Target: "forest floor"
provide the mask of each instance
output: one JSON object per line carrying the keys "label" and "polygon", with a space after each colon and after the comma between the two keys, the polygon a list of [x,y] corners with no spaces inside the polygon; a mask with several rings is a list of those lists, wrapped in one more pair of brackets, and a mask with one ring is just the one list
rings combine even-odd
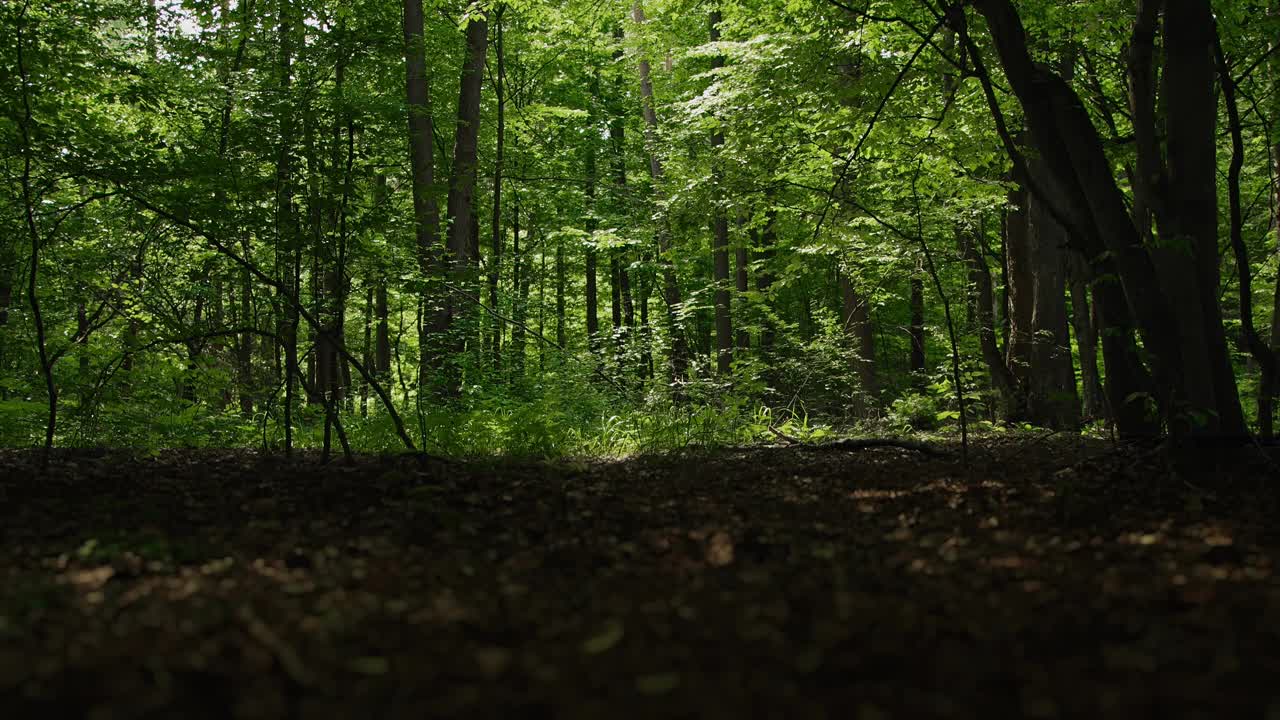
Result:
{"label": "forest floor", "polygon": [[1280,485],[1273,462],[1253,451],[1193,478],[1172,473],[1160,455],[1075,438],[981,440],[968,472],[956,461],[894,448],[849,452],[798,447],[761,448],[611,461],[449,461],[408,456],[359,459],[353,466],[244,452],[174,451],[154,457],[91,451],[59,451],[43,476],[32,452],[0,452],[0,713],[1,717],[474,718],[943,718],[947,717],[1280,718]]}

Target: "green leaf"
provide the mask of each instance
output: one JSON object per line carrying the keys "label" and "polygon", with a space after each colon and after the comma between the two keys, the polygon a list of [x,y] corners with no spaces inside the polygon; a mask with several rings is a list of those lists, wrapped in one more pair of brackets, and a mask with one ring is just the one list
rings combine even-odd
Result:
{"label": "green leaf", "polygon": [[597,633],[582,643],[581,649],[584,654],[597,655],[605,652],[613,648],[623,639],[625,632],[623,624],[614,618],[605,623],[604,627]]}

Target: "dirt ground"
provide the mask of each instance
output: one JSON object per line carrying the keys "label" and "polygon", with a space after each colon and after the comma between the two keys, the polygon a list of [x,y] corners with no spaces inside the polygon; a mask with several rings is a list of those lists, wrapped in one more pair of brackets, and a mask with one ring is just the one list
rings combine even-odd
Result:
{"label": "dirt ground", "polygon": [[31,452],[0,452],[0,717],[170,718],[855,718],[1280,718],[1280,486],[1274,462],[1252,451],[1194,475],[1173,472],[1160,454],[1070,438],[981,440],[967,470],[956,459],[891,448],[856,451],[777,447],[600,462],[449,461],[409,456],[359,459],[353,466],[243,452],[174,451],[155,457],[92,451],[61,451],[42,475]]}

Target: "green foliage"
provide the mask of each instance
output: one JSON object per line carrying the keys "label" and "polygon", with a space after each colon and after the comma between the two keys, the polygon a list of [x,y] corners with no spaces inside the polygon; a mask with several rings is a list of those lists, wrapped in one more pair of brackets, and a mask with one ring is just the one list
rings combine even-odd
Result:
{"label": "green foliage", "polygon": [[936,429],[945,418],[939,409],[936,396],[918,393],[910,393],[893,400],[887,418],[890,424],[901,432],[909,433],[915,431]]}
{"label": "green foliage", "polygon": [[[720,40],[711,43],[704,5],[647,0],[648,22],[631,22],[631,3],[525,0],[504,4],[503,165],[498,168],[497,15],[494,3],[428,4],[424,31],[435,151],[431,196],[446,223],[465,23],[488,12],[490,32],[474,193],[478,263],[451,274],[419,248],[407,146],[402,4],[397,0],[159,3],[155,22],[137,0],[77,0],[0,4],[0,76],[17,80],[0,86],[0,444],[23,447],[41,442],[46,396],[26,284],[33,239],[41,255],[37,284],[62,419],[57,444],[139,447],[283,446],[287,413],[299,448],[323,444],[324,405],[300,388],[286,414],[284,347],[296,344],[306,384],[320,383],[325,332],[338,334],[354,359],[372,366],[381,311],[392,356],[379,377],[414,442],[432,453],[537,455],[614,454],[776,440],[769,427],[805,441],[882,419],[901,431],[951,430],[959,418],[939,289],[920,270],[923,247],[937,259],[937,283],[953,308],[968,421],[1000,423],[1004,409],[985,365],[972,312],[973,268],[956,248],[961,233],[976,243],[992,277],[995,335],[1009,316],[1002,227],[1013,214],[1011,168],[974,67],[954,68],[956,38],[944,29],[922,40],[937,19],[919,2],[877,0],[872,21],[820,0],[721,2]],[[1042,3],[1018,4],[1039,60],[1052,67],[1067,42],[1078,63],[1073,83],[1108,142],[1107,155],[1126,194],[1135,152],[1124,69],[1113,61],[1130,41],[1132,4],[1093,0],[1085,12]],[[1275,323],[1276,255],[1267,198],[1272,194],[1271,108],[1246,109],[1243,231],[1255,278],[1254,324]],[[1216,7],[1224,51],[1247,98],[1273,98],[1279,65],[1265,59],[1278,23],[1270,14]],[[388,411],[351,365],[342,362],[342,427],[356,450],[381,453],[403,447]],[[734,370],[716,375],[711,225],[726,219],[733,265],[741,248],[746,290],[730,278]],[[1000,114],[1011,128],[1023,123],[981,23],[971,23],[972,38],[989,62]],[[925,370],[909,369],[912,284],[924,284]],[[862,359],[841,293],[847,285],[870,320],[875,350]],[[599,332],[587,337],[587,263],[595,262]],[[1259,390],[1255,373],[1236,352],[1238,388],[1252,398]],[[290,330],[290,293],[316,319]],[[453,332],[420,335],[447,304]],[[685,378],[668,376],[678,345],[689,347]],[[863,359],[875,364],[878,387],[863,387],[856,371]],[[1243,319],[1224,301],[1226,333],[1234,344]],[[642,103],[639,62],[647,62],[654,97]],[[1223,298],[1232,298],[1238,273],[1223,272]],[[504,199],[494,213],[498,170]],[[1117,281],[1100,267],[1093,283]]]}

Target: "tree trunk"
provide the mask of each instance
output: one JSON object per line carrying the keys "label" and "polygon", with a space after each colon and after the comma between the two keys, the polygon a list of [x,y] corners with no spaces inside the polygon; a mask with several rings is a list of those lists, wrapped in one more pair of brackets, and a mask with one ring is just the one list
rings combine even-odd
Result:
{"label": "tree trunk", "polygon": [[461,318],[474,317],[474,312],[465,306],[466,300],[458,294],[473,297],[473,277],[477,256],[472,249],[474,189],[476,181],[482,82],[487,53],[488,25],[484,16],[470,19],[466,31],[466,50],[461,74],[452,167],[447,204],[449,263],[452,271],[448,274],[455,291],[446,292],[447,317],[449,325],[448,356],[445,360],[445,393],[451,396],[458,395],[461,387],[460,357],[470,332],[465,321],[462,327],[452,327]]}
{"label": "tree trunk", "polygon": [[444,262],[439,245],[439,212],[434,192],[434,133],[430,93],[430,78],[427,71],[424,40],[422,0],[403,0],[403,32],[406,63],[406,94],[408,110],[408,133],[416,251],[419,272],[423,280],[428,281],[421,300],[425,310],[423,319],[419,326],[420,364],[418,376],[419,386],[423,388],[441,363],[442,339],[440,335],[449,328],[448,305],[443,297],[444,290],[429,281],[441,279]]}
{"label": "tree trunk", "polygon": [[[1158,6],[1147,1],[1139,5],[1130,58],[1135,143],[1139,158],[1137,190],[1152,201],[1162,237],[1192,249],[1184,258],[1161,257],[1159,270],[1129,214],[1097,131],[1076,92],[1058,75],[1031,60],[1026,33],[1010,0],[977,0],[975,4],[985,18],[1010,87],[1021,102],[1030,136],[1054,183],[1051,187],[1036,189],[1039,197],[1052,205],[1054,216],[1067,224],[1072,243],[1088,257],[1115,264],[1126,304],[1153,364],[1158,403],[1174,434],[1242,434],[1244,430],[1217,300],[1216,181],[1214,124],[1217,104],[1213,96],[1212,16],[1207,0],[1181,0],[1166,6],[1164,96],[1167,165],[1160,161],[1158,128],[1152,119],[1150,31],[1158,17]],[[1102,329],[1109,386],[1126,371],[1111,365],[1112,359],[1127,363],[1128,347],[1116,347]],[[1107,324],[1120,321],[1124,308],[1099,295],[1100,315]],[[1119,426],[1123,413],[1113,406],[1117,395],[1133,396],[1137,388],[1119,388],[1119,393],[1108,392]],[[1120,427],[1121,434],[1148,432],[1150,427]],[[1012,156],[1018,155],[1006,130],[1001,135]],[[996,102],[988,78],[983,87],[993,108]]]}
{"label": "tree trunk", "polygon": [[1071,315],[1072,327],[1079,353],[1083,412],[1083,419],[1086,423],[1106,416],[1097,354],[1098,340],[1098,330],[1089,299],[1088,272],[1085,261],[1078,253],[1070,252],[1068,256],[1068,271],[1072,310]]}
{"label": "tree trunk", "polygon": [[1035,331],[1032,322],[1035,303],[1033,261],[1030,235],[1029,198],[1025,187],[1017,186],[1009,192],[1005,226],[1005,247],[1007,270],[1009,333],[1005,362],[1014,378],[1016,392],[1010,399],[1017,402],[1008,408],[1007,421],[1017,422],[1025,419],[1025,399],[1023,395],[1032,374],[1032,350]]}
{"label": "tree trunk", "polygon": [[767,207],[765,226],[759,237],[758,250],[761,257],[761,264],[756,276],[756,285],[765,305],[766,316],[762,324],[760,335],[761,352],[766,362],[771,362],[770,358],[773,352],[776,340],[776,328],[773,315],[772,287],[774,280],[773,259],[776,240],[776,226],[777,212],[771,203],[772,198],[766,196]]}
{"label": "tree trunk", "polygon": [[[1259,411],[1260,418],[1265,408],[1272,415],[1276,402],[1276,398],[1280,396],[1280,366],[1271,377],[1263,377],[1260,384]],[[1276,281],[1272,304],[1272,316],[1269,337],[1270,348],[1280,352],[1280,281]],[[1273,190],[1274,213],[1280,219],[1280,139],[1271,147],[1274,176],[1276,180]],[[1276,223],[1277,247],[1280,248],[1280,223]],[[1280,68],[1276,68],[1278,86],[1280,84]]]}
{"label": "tree trunk", "polygon": [[[720,199],[715,205],[713,216],[713,240],[712,247],[715,326],[716,336],[715,350],[717,375],[728,375],[732,369],[734,339],[732,326],[731,305],[728,218],[724,203],[725,199],[723,169],[720,157],[725,140],[722,130],[717,128],[709,141],[712,147],[715,181]],[[720,38],[719,25],[722,13],[717,9],[709,12],[710,42],[718,42]],[[715,55],[712,60],[712,70],[723,68],[725,61],[723,55]]]}
{"label": "tree trunk", "polygon": [[745,323],[748,317],[748,307],[747,294],[749,290],[748,263],[748,249],[745,238],[741,236],[741,227],[743,222],[739,221],[739,240],[735,249],[735,284],[739,321],[739,328],[736,334],[736,347],[743,352],[750,348],[751,339],[750,332]]}
{"label": "tree trunk", "polygon": [[923,260],[918,257],[916,267],[910,278],[909,299],[910,322],[909,329],[910,352],[908,365],[914,387],[920,389],[924,387],[926,380],[926,340],[924,322],[924,303]]}
{"label": "tree trunk", "polygon": [[[658,263],[661,269],[663,284],[663,292],[667,313],[667,322],[671,345],[669,371],[670,382],[680,397],[679,385],[684,381],[688,364],[688,346],[678,316],[681,305],[681,292],[669,254],[670,237],[667,219],[664,212],[658,222],[657,240],[658,250]],[[645,123],[645,139],[650,162],[650,174],[654,184],[657,206],[662,207],[664,196],[662,185],[664,174],[658,144],[658,125],[649,61],[642,56],[638,59],[637,68],[640,83],[643,119]],[[645,16],[641,3],[637,0],[632,7],[633,22],[638,26],[644,26]]]}
{"label": "tree trunk", "polygon": [[529,285],[527,277],[528,262],[521,249],[520,207],[518,202],[512,206],[512,218],[513,240],[511,257],[512,261],[513,291],[515,298],[513,304],[513,322],[509,347],[511,358],[511,365],[515,379],[521,378],[524,371],[527,346],[525,323],[527,316],[528,295]]}
{"label": "tree trunk", "polygon": [[1039,200],[1029,196],[1029,243],[1034,283],[1030,359],[1031,370],[1027,385],[1027,404],[1028,420],[1039,426],[1064,430],[1077,429],[1080,423],[1080,408],[1075,379],[1066,306],[1066,233]]}
{"label": "tree trunk", "polygon": [[[609,251],[611,286],[611,312],[616,361],[621,371],[631,341],[635,318],[631,287],[628,254],[625,248],[614,248]],[[610,116],[608,130],[610,150],[610,161],[614,177],[613,200],[615,207],[621,208],[627,205],[627,179],[625,149],[625,121],[622,101],[625,95],[624,88],[618,87],[610,100]],[[615,40],[620,43],[622,38],[621,27],[614,32]],[[622,51],[620,47],[614,54],[615,61],[621,61]]]}
{"label": "tree trunk", "polygon": [[975,315],[981,353],[992,382],[1003,403],[999,414],[1007,421],[1020,404],[1019,398],[1020,394],[1019,381],[1008,365],[1005,353],[1001,349],[995,328],[993,286],[990,270],[979,242],[961,230],[961,243],[969,269],[969,282],[973,288]]}
{"label": "tree trunk", "polygon": [[[1166,4],[1164,28],[1164,66],[1162,98],[1165,108],[1168,202],[1160,228],[1161,239],[1191,241],[1191,253],[1181,252],[1167,287],[1179,314],[1187,396],[1192,412],[1207,411],[1192,418],[1191,424],[1212,433],[1242,435],[1246,432],[1223,326],[1219,295],[1218,210],[1216,145],[1217,99],[1215,89],[1214,38],[1215,24],[1209,0],[1183,0]],[[1192,300],[1193,306],[1182,303],[1183,297]]]}
{"label": "tree trunk", "polygon": [[565,251],[563,240],[558,237],[555,254],[555,295],[556,317],[556,336],[557,344],[562,348],[567,348],[565,313],[566,315],[566,272],[567,274]]}
{"label": "tree trunk", "polygon": [[82,411],[84,408],[90,371],[90,359],[88,345],[89,328],[86,304],[82,301],[77,303],[77,329],[76,336],[78,367],[77,383],[79,394],[79,400]]}
{"label": "tree trunk", "polygon": [[842,300],[842,324],[845,333],[855,341],[856,358],[853,365],[859,380],[859,402],[855,403],[858,413],[865,416],[877,410],[879,389],[875,360],[875,338],[868,299],[860,293],[847,270],[840,270],[838,276]]}
{"label": "tree trunk", "polygon": [[[362,347],[363,351],[362,358],[362,363],[367,367],[376,369],[374,362],[373,331],[373,319],[375,290],[371,284],[366,290],[366,295],[363,313],[363,328],[364,334]],[[361,417],[368,417],[368,407],[369,384],[366,380],[360,384],[360,411]]]}
{"label": "tree trunk", "polygon": [[[495,12],[495,52],[497,67],[494,87],[497,104],[497,118],[492,205],[491,240],[488,274],[489,306],[497,313],[499,300],[499,282],[501,266],[503,228],[501,221],[502,178],[505,146],[505,53],[502,17],[506,6],[500,4]],[[496,372],[500,369],[501,359],[502,323],[496,314],[491,317],[490,332],[491,361]]]}
{"label": "tree trunk", "polygon": [[[589,350],[596,355],[599,351],[598,255],[595,245],[595,235],[598,224],[598,216],[596,204],[597,164],[595,134],[597,126],[597,119],[594,113],[595,102],[591,102],[588,125],[593,134],[587,139],[586,146],[585,171],[586,179],[585,190],[587,209],[585,228],[588,237],[585,252],[585,305],[587,338]],[[595,71],[592,82],[592,97],[597,100],[600,94],[599,81],[599,70]]]}
{"label": "tree trunk", "polygon": [[277,215],[277,244],[283,247],[288,259],[285,267],[290,276],[287,281],[281,283],[283,314],[282,342],[284,347],[284,380],[285,388],[284,415],[286,456],[291,456],[293,448],[293,411],[295,382],[298,376],[298,337],[299,314],[291,297],[300,300],[301,247],[294,204],[292,157],[295,130],[293,110],[290,106],[292,78],[293,24],[290,0],[281,0],[278,19],[279,79],[280,92],[278,110],[280,140],[276,173]]}
{"label": "tree trunk", "polygon": [[[389,329],[389,307],[387,281],[385,273],[379,269],[374,287],[374,316],[375,320],[373,361],[372,365],[375,374],[381,382],[390,377],[391,365],[391,347]],[[387,197],[386,176],[378,173],[375,177],[374,194],[374,206],[382,209]]]}
{"label": "tree trunk", "polygon": [[389,377],[391,368],[391,346],[389,332],[389,318],[388,293],[385,278],[380,277],[375,288],[375,314],[376,318],[374,367],[377,374],[381,377]]}

